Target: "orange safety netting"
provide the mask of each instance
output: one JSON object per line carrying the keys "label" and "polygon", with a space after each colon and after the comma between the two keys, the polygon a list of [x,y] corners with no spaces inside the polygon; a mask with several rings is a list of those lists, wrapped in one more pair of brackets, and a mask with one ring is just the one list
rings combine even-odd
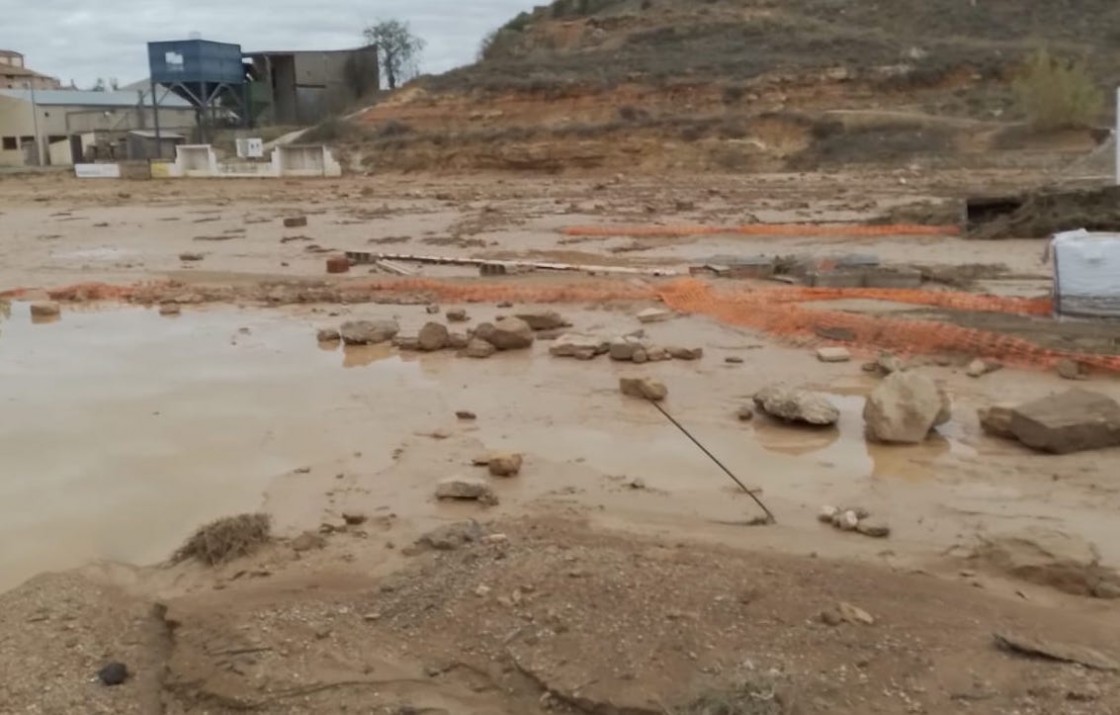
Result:
{"label": "orange safety netting", "polygon": [[916,224],[869,225],[853,224],[767,224],[763,223],[731,226],[679,225],[665,226],[659,225],[571,226],[561,229],[565,235],[572,236],[679,237],[724,234],[755,236],[836,237],[930,236],[951,236],[960,234],[960,227],[953,225],[936,226]]}

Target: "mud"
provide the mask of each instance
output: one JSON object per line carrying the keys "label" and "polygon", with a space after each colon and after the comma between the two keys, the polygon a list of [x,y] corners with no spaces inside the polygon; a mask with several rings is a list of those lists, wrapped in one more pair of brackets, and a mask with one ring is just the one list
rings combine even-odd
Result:
{"label": "mud", "polygon": [[1035,192],[1020,196],[977,199],[969,200],[967,210],[967,229],[969,237],[985,240],[1019,238],[1048,238],[1056,233],[1080,229],[1108,232],[1120,231],[1120,187],[1063,192],[1051,190]]}

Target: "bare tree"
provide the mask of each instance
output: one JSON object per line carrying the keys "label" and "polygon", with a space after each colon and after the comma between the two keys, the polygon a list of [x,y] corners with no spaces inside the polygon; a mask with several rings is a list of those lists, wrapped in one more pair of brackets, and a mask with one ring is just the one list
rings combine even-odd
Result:
{"label": "bare tree", "polygon": [[424,40],[412,33],[408,23],[395,20],[382,20],[362,31],[366,41],[377,46],[381,70],[385,77],[388,87],[391,91],[418,73],[419,57],[426,44]]}

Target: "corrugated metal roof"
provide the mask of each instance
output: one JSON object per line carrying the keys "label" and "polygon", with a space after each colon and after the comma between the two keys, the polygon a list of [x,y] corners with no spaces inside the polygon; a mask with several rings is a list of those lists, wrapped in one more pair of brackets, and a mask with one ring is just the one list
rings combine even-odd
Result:
{"label": "corrugated metal roof", "polygon": [[[52,106],[113,107],[135,107],[141,100],[139,92],[119,91],[46,90],[35,90],[34,99],[37,105]],[[191,108],[190,103],[178,96],[170,93],[165,97],[161,97],[159,106],[170,108]],[[2,89],[0,95],[28,102],[32,101],[32,92],[25,89]],[[143,92],[143,101],[150,106],[149,93]]]}

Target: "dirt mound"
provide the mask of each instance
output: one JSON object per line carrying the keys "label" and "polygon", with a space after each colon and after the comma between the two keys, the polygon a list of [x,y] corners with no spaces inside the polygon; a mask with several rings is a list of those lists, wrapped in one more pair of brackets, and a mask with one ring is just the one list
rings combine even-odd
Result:
{"label": "dirt mound", "polygon": [[267,514],[257,513],[221,518],[198,529],[173,555],[172,561],[176,563],[191,559],[195,559],[210,566],[221,564],[250,554],[257,548],[271,540],[271,519]]}
{"label": "dirt mound", "polygon": [[1043,191],[1020,196],[971,199],[968,204],[968,236],[979,239],[1030,238],[1048,238],[1058,232],[1081,229],[1110,232],[1120,231],[1120,187],[1111,187],[1067,192]]}

